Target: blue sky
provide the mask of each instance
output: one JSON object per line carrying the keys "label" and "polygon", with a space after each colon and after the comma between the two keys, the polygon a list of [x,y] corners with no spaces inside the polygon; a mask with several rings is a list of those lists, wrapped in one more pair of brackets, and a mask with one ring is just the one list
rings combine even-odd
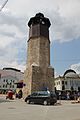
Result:
{"label": "blue sky", "polygon": [[[23,71],[26,69],[27,49],[27,43],[29,31],[29,29],[27,25],[28,22],[31,17],[35,16],[36,13],[41,12],[45,15],[44,16],[49,18],[51,23],[50,31],[51,51],[51,65],[54,67],[56,76],[57,75],[62,75],[68,69],[73,69],[78,73],[80,73],[80,55],[79,53],[80,49],[79,45],[80,47],[80,0],[34,0],[35,1],[29,0],[8,0],[8,2],[1,12],[0,13],[0,68],[7,67],[14,67]],[[7,0],[0,0],[0,6],[1,8],[2,4]]]}
{"label": "blue sky", "polygon": [[[51,65],[54,66],[55,70],[59,76],[60,73],[61,75],[65,73],[63,72],[66,71],[68,69],[72,69],[70,68],[74,69],[75,68],[71,66],[80,62],[80,57],[79,53],[80,49],[80,40],[78,39],[79,40],[74,40],[69,42],[63,43],[56,42],[52,43],[51,48]],[[77,68],[76,71],[77,73]]]}

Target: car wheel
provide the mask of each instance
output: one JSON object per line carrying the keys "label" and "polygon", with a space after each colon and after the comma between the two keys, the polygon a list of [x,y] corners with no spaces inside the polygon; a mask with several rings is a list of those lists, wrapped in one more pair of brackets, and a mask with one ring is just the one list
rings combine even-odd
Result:
{"label": "car wheel", "polygon": [[48,105],[48,101],[46,100],[44,100],[43,104],[46,105]]}
{"label": "car wheel", "polygon": [[54,103],[50,103],[50,105],[54,105],[56,103],[52,102]]}
{"label": "car wheel", "polygon": [[27,104],[30,104],[30,100],[27,100]]}

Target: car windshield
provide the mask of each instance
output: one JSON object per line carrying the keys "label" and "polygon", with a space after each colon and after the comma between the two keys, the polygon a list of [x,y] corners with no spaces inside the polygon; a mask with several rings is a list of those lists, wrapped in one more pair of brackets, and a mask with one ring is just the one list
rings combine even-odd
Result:
{"label": "car windshield", "polygon": [[49,96],[51,94],[46,91],[37,91],[39,92],[35,92],[30,95],[33,96]]}
{"label": "car windshield", "polygon": [[39,93],[35,92],[30,95],[32,96],[37,96],[38,94]]}
{"label": "car windshield", "polygon": [[49,96],[50,94],[46,91],[42,91],[37,93],[39,94],[37,95],[42,96]]}

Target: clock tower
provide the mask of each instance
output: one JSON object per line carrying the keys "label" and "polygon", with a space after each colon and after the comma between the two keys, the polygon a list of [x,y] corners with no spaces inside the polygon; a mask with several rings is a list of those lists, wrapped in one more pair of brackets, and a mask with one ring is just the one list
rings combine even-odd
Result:
{"label": "clock tower", "polygon": [[53,90],[54,88],[54,69],[51,67],[50,62],[50,45],[49,32],[49,28],[51,24],[48,18],[44,17],[45,16],[41,13],[39,13],[37,14],[29,20],[28,24],[29,28],[29,38],[27,42],[28,47],[27,50],[27,61],[25,73],[25,79],[24,81],[26,85],[24,88],[25,95],[26,93],[27,95],[35,91],[45,90],[50,89],[48,90]]}

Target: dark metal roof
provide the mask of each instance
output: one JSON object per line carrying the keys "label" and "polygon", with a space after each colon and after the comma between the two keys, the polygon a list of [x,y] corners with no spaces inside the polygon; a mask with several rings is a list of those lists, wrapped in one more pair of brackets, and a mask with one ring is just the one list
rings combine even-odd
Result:
{"label": "dark metal roof", "polygon": [[70,69],[66,71],[63,76],[64,76],[69,73],[72,72],[76,74],[76,72],[74,70]]}
{"label": "dark metal roof", "polygon": [[31,25],[39,24],[43,24],[49,27],[50,27],[51,24],[48,18],[44,17],[45,16],[41,13],[37,13],[36,15],[29,20],[28,24],[29,28]]}
{"label": "dark metal roof", "polygon": [[18,72],[22,72],[21,71],[15,68],[3,68],[3,70],[13,70]]}
{"label": "dark metal roof", "polygon": [[65,81],[65,78],[69,78],[73,79],[77,80],[75,79],[80,79],[80,77],[74,70],[70,69],[66,70],[64,74],[62,75],[64,76],[60,76],[54,79],[57,80],[60,78],[62,81],[64,79]]}

